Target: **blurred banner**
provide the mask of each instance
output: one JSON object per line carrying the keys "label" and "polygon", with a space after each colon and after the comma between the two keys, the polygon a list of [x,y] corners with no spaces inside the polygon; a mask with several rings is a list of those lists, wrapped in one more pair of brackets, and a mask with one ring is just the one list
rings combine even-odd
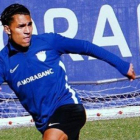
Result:
{"label": "blurred banner", "polygon": [[[90,0],[74,0],[70,1],[66,0],[54,0],[52,3],[52,0],[37,0],[39,1],[31,0],[7,0],[3,1],[0,1],[0,14],[4,8],[14,3],[19,3],[25,5],[31,12],[32,17],[34,25],[34,34],[40,34],[46,32],[55,32],[67,37],[80,39],[87,40],[100,46],[104,48],[117,55],[123,59],[134,64],[134,67],[137,75],[139,75],[140,61],[139,54],[140,56],[139,44],[140,46],[140,28],[139,30],[140,22],[140,0],[118,0],[120,1],[114,0],[98,0],[94,1]],[[78,55],[74,55],[69,54],[61,57],[66,65],[67,73],[70,81],[93,81],[123,77],[118,71],[106,63],[96,59],[90,57]],[[7,35],[3,32],[3,28],[4,27],[0,26],[0,49],[2,49],[7,42]]]}
{"label": "blurred banner", "polygon": [[[98,45],[117,55],[124,60],[128,61],[133,63],[137,75],[140,75],[140,10],[140,0],[75,0],[36,0],[38,1],[32,0],[0,0],[0,14],[8,5],[15,3],[19,3],[25,5],[31,12],[33,23],[34,31],[33,29],[33,34],[41,34],[45,32],[55,32],[67,37],[86,40]],[[117,70],[108,64],[100,60],[86,56],[76,55],[68,54],[70,55],[63,55],[62,58],[66,66],[67,73],[70,82],[89,81],[96,81],[116,78],[117,79],[123,78],[124,76],[120,74]],[[106,99],[108,100],[110,94],[111,100],[118,98],[118,96],[123,99],[117,103],[110,103],[119,106],[120,102],[127,105],[127,103],[123,101],[124,98],[128,101],[130,106],[132,102],[136,105],[140,101],[139,94],[139,81],[132,86],[127,80],[127,85],[122,87],[123,84],[115,84],[115,89],[113,90],[111,88],[105,92],[108,87],[108,85],[98,88],[98,86],[93,89],[89,88],[86,90],[90,90],[94,91],[95,89],[98,91],[103,89],[103,91],[98,94],[100,101]],[[12,98],[18,99],[14,96],[12,97],[13,92],[3,85],[2,87],[4,91],[0,92],[0,97],[5,99]],[[2,26],[0,26],[0,50],[6,45],[7,41],[7,36],[4,32]],[[130,97],[131,96],[131,88],[136,89],[134,85],[137,85],[137,94],[132,96],[132,99],[134,96],[137,101],[132,101]],[[94,100],[91,101],[94,102],[98,98],[97,94],[93,93],[90,98]],[[125,97],[121,95],[127,93]],[[119,91],[118,89],[122,89],[124,91]],[[10,93],[10,96],[6,94],[4,93]],[[129,87],[126,92],[126,87]],[[83,100],[83,95],[80,95]],[[1,102],[4,103],[2,98]],[[90,100],[86,98],[86,101]],[[135,92],[132,92],[133,95]],[[128,96],[129,100],[127,100]],[[14,105],[17,106],[17,104]]]}

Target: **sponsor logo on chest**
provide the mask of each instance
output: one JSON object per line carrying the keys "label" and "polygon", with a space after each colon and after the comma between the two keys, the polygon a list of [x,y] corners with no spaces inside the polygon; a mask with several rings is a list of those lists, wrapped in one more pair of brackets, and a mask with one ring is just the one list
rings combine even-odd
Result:
{"label": "sponsor logo on chest", "polygon": [[36,74],[32,76],[26,78],[22,80],[17,82],[17,87],[22,86],[20,85],[25,85],[32,82],[42,78],[53,74],[54,73],[52,69],[53,68],[51,68],[47,70]]}

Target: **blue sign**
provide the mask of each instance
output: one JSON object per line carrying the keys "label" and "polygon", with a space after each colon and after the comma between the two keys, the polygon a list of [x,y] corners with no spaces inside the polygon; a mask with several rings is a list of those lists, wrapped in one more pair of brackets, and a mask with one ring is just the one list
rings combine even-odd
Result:
{"label": "blue sign", "polygon": [[[56,32],[67,37],[80,39],[87,40],[100,46],[117,55],[123,59],[134,64],[134,67],[137,75],[139,75],[139,68],[140,66],[139,61],[139,56],[140,52],[139,48],[140,42],[140,6],[139,1],[127,1],[123,0],[119,1],[112,0],[114,1],[105,0],[107,1],[99,0],[94,1],[88,0],[85,1],[81,0],[75,0],[70,2],[65,0],[58,1],[56,0],[52,2],[51,0],[40,0],[36,1],[32,0],[23,0],[25,1],[17,0],[12,0],[8,1],[0,2],[0,12],[2,12],[4,8],[11,4],[16,3],[20,3],[25,5],[31,12],[32,17],[34,25],[33,34],[40,34],[46,32]],[[85,56],[75,55],[71,55],[64,56],[63,59],[67,69],[67,73],[70,81],[85,81],[109,79],[114,78],[119,78],[123,76],[115,69],[109,65],[102,61]],[[3,32],[3,28],[0,25],[0,49],[3,48],[7,41],[7,35]]]}
{"label": "blue sign", "polygon": [[[81,39],[89,41],[100,46],[113,53],[117,55],[124,60],[128,61],[133,63],[137,75],[140,75],[140,40],[140,0],[135,1],[127,0],[111,0],[73,0],[69,1],[65,0],[57,1],[59,0],[50,1],[52,0],[37,0],[39,1],[31,0],[6,0],[4,1],[0,1],[0,13],[9,5],[15,3],[19,3],[25,5],[31,12],[33,23],[33,34],[40,34],[46,32],[55,32],[67,37]],[[117,78],[120,78],[124,77],[117,70],[108,64],[100,60],[95,59],[88,56],[74,55],[71,54],[67,55],[63,55],[62,58],[66,66],[67,73],[70,81],[94,81]],[[7,42],[7,36],[4,32],[2,26],[0,26],[0,49],[2,49]]]}

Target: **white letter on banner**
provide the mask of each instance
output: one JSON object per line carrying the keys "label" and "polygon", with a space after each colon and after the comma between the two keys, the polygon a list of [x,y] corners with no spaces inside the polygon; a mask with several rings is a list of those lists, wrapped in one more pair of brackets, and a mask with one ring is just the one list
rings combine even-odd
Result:
{"label": "white letter on banner", "polygon": [[138,28],[139,40],[139,48],[140,46],[140,5],[139,3],[137,10],[138,23]]}
{"label": "white letter on banner", "polygon": [[32,24],[33,28],[33,34],[37,34],[35,35],[39,34],[37,33],[37,29],[35,24],[33,20],[32,19],[33,25]]}
{"label": "white letter on banner", "polygon": [[[71,38],[74,38],[77,33],[78,29],[78,22],[76,16],[73,11],[69,10],[71,9],[63,8],[51,8],[53,9],[49,9],[48,12],[47,10],[44,16],[44,22],[45,32],[54,32],[54,21],[53,23],[54,18],[63,18],[67,19],[68,23],[68,28],[65,32],[59,33],[60,35]],[[81,55],[73,54],[69,54],[73,60],[74,61],[84,60],[83,59]],[[63,24],[62,25],[63,27]]]}
{"label": "white letter on banner", "polygon": [[[98,45],[101,46],[107,46],[118,45],[118,46],[123,57],[131,57],[132,55],[126,41],[122,31],[120,27],[114,12],[111,6],[107,5],[103,5],[101,9],[99,15],[96,28],[95,31],[94,37],[93,39],[93,43]],[[104,30],[105,28],[105,24],[108,19],[108,23],[109,22],[111,28],[114,35],[114,36],[107,37],[103,37]]]}
{"label": "white letter on banner", "polygon": [[3,31],[4,31],[1,21],[0,22],[0,50],[2,50],[4,46],[4,44]]}

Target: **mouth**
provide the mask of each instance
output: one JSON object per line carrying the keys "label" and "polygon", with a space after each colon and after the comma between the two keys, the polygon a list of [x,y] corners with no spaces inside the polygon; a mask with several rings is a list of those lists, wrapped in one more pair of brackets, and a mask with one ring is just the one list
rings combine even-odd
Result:
{"label": "mouth", "polygon": [[31,37],[32,36],[30,36],[22,38],[24,39],[26,43],[30,43]]}

